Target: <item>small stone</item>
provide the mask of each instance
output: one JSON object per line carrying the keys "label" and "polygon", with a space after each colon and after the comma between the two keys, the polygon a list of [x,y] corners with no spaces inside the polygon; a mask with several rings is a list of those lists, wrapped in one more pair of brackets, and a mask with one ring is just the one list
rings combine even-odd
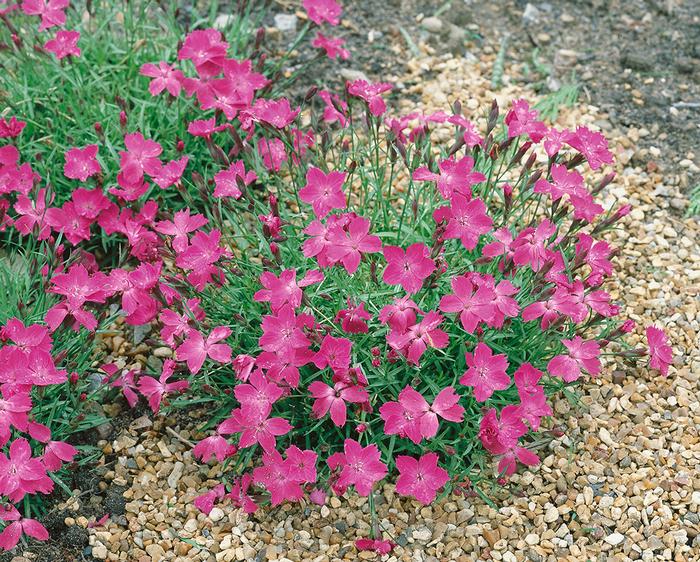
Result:
{"label": "small stone", "polygon": [[625,540],[625,536],[617,532],[615,532],[604,538],[606,539],[604,539],[607,543],[613,545],[611,546],[616,546],[620,544]]}
{"label": "small stone", "polygon": [[217,507],[214,507],[209,514],[209,518],[214,522],[218,522],[224,518],[225,514],[223,510]]}
{"label": "small stone", "polygon": [[443,28],[443,23],[441,19],[437,17],[426,17],[421,21],[421,26],[429,32],[437,34],[441,32]]}
{"label": "small stone", "polygon": [[296,15],[290,14],[283,14],[281,13],[274,16],[274,26],[284,33],[293,33],[296,31],[298,19]]}
{"label": "small stone", "polygon": [[95,546],[92,546],[91,553],[92,557],[101,560],[107,559],[108,551],[107,547],[100,542],[96,542]]}
{"label": "small stone", "polygon": [[153,351],[153,355],[160,358],[164,358],[171,357],[173,352],[171,348],[164,346],[156,348]]}
{"label": "small stone", "polygon": [[533,546],[539,543],[540,542],[540,538],[537,534],[531,533],[533,534],[529,534],[525,537],[525,541],[528,545]]}
{"label": "small stone", "polygon": [[146,552],[151,556],[151,562],[160,562],[165,556],[165,552],[163,548],[158,544],[151,544],[146,547]]}
{"label": "small stone", "polygon": [[556,507],[552,506],[548,508],[547,509],[544,516],[544,521],[548,523],[552,523],[558,520],[559,517],[559,513]]}
{"label": "small stone", "polygon": [[182,462],[179,461],[175,463],[172,471],[167,479],[168,486],[172,489],[177,489],[178,484],[183,474],[185,466]]}
{"label": "small stone", "polygon": [[413,539],[419,541],[428,541],[432,538],[432,534],[431,530],[424,526],[413,530],[412,535]]}

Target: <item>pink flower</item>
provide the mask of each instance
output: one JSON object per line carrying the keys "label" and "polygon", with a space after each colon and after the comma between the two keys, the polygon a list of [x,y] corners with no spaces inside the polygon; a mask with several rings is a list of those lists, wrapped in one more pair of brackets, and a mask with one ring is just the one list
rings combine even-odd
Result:
{"label": "pink flower", "polygon": [[159,319],[162,325],[160,334],[163,341],[171,347],[175,347],[175,338],[183,336],[189,332],[193,320],[201,322],[205,318],[205,314],[199,305],[199,299],[188,299],[185,304],[183,313],[179,314],[173,310],[166,309],[161,312]]}
{"label": "pink flower", "polygon": [[282,129],[293,123],[301,111],[299,107],[292,111],[288,98],[284,98],[273,100],[262,98],[258,98],[253,106],[248,109],[241,115],[241,119],[250,118],[256,121],[266,123],[278,129]]}
{"label": "pink flower", "polygon": [[440,310],[449,313],[460,312],[460,321],[464,329],[470,334],[474,332],[480,322],[489,322],[494,318],[496,311],[494,300],[496,295],[494,289],[486,285],[476,286],[468,275],[453,277],[451,284],[453,293],[442,297],[440,303]]}
{"label": "pink flower", "polygon": [[390,554],[396,545],[391,540],[386,540],[364,538],[360,539],[355,539],[355,547],[360,551],[371,551],[381,555]]}
{"label": "pink flower", "polygon": [[592,169],[596,170],[604,164],[613,164],[613,156],[608,147],[608,143],[605,137],[602,133],[592,131],[586,127],[577,127],[576,131],[568,135],[566,142],[572,147],[580,152],[587,160]]}
{"label": "pink flower", "polygon": [[154,414],[158,414],[163,397],[167,394],[184,390],[189,387],[189,382],[185,380],[178,381],[170,383],[167,382],[173,374],[176,365],[174,361],[170,360],[166,360],[163,365],[162,372],[158,380],[152,377],[146,376],[140,377],[138,387],[142,395],[147,398],[150,407]]}
{"label": "pink flower", "polygon": [[475,399],[479,402],[483,402],[491,397],[494,391],[507,389],[511,385],[511,380],[506,371],[509,365],[505,354],[493,355],[491,349],[485,344],[479,341],[473,353],[467,352],[465,356],[468,369],[462,376],[459,382],[464,385],[473,387]]}
{"label": "pink flower", "polygon": [[313,381],[308,388],[310,393],[315,399],[312,409],[314,416],[319,419],[324,416],[330,411],[330,415],[331,419],[336,426],[341,427],[345,425],[347,417],[346,402],[355,403],[364,403],[369,401],[369,396],[366,390],[358,386],[339,382],[332,387],[329,386],[320,381]]}
{"label": "pink flower", "polygon": [[189,161],[189,157],[185,155],[178,160],[173,160],[162,166],[159,172],[153,177],[153,181],[162,189],[166,189],[171,186],[180,184],[183,173]]}
{"label": "pink flower", "polygon": [[50,477],[46,473],[46,469],[40,459],[31,457],[31,448],[27,440],[23,438],[16,438],[9,446],[9,457],[0,452],[0,493],[8,497],[10,501],[14,503],[18,502],[27,494],[35,494],[39,492],[47,494],[53,490],[54,484]]}
{"label": "pink flower", "polygon": [[523,363],[514,374],[514,378],[520,400],[520,405],[519,412],[523,420],[527,421],[532,429],[536,431],[539,429],[541,417],[554,415],[551,409],[547,403],[543,387],[538,384],[543,373],[528,363]]}
{"label": "pink flower", "polygon": [[55,232],[61,232],[70,243],[76,245],[81,241],[90,239],[90,226],[92,221],[80,215],[76,209],[74,203],[68,201],[60,208],[51,208],[47,209],[44,216],[46,224],[50,226]]}
{"label": "pink flower", "polygon": [[257,146],[257,151],[262,158],[264,166],[270,171],[279,172],[283,163],[287,161],[287,156],[284,144],[280,139],[274,138],[273,139],[259,138]]}
{"label": "pink flower", "polygon": [[347,227],[347,232],[339,228],[330,231],[327,255],[330,260],[342,263],[348,273],[352,275],[358,268],[363,253],[376,253],[381,251],[382,246],[379,237],[369,234],[370,221],[362,217],[353,217]]}
{"label": "pink flower", "polygon": [[52,287],[47,292],[63,295],[65,300],[55,305],[46,312],[45,320],[51,331],[55,331],[68,315],[72,316],[75,321],[74,327],[76,330],[78,325],[82,325],[92,332],[97,326],[97,320],[92,313],[82,308],[88,302],[104,303],[110,292],[106,289],[107,283],[107,277],[103,274],[98,272],[91,276],[84,265],[78,263],[71,266],[67,273],[62,273],[54,275],[51,280]]}
{"label": "pink flower", "polygon": [[246,172],[243,160],[239,160],[231,163],[230,167],[217,173],[214,177],[215,184],[214,197],[232,197],[237,200],[243,195],[239,185],[239,181],[245,186],[250,185],[253,181],[257,180],[257,175],[252,171]]}
{"label": "pink flower", "polygon": [[446,199],[451,199],[455,193],[461,194],[467,200],[471,199],[471,187],[481,182],[486,181],[486,176],[479,172],[473,172],[474,159],[468,156],[466,156],[455,162],[452,158],[438,162],[439,174],[432,173],[427,167],[421,167],[416,169],[413,174],[414,181],[434,181],[442,197]]}
{"label": "pink flower", "polygon": [[177,359],[181,361],[186,361],[191,373],[196,374],[201,368],[204,362],[207,357],[220,363],[227,363],[231,361],[231,349],[229,345],[220,343],[215,343],[228,338],[231,334],[231,330],[223,325],[213,329],[206,340],[198,330],[192,329],[189,332],[186,340],[177,348],[176,353]]}
{"label": "pink flower", "polygon": [[39,29],[40,32],[55,26],[62,26],[66,20],[65,9],[70,5],[70,0],[23,0],[21,6],[24,13],[30,15],[41,16],[42,20]]}
{"label": "pink flower", "polygon": [[344,453],[335,453],[328,458],[327,463],[331,470],[342,469],[336,484],[338,490],[343,490],[352,485],[361,496],[369,496],[375,483],[383,479],[387,473],[387,467],[380,459],[380,453],[376,445],[372,444],[363,448],[358,442],[352,439],[345,439],[344,446]]}
{"label": "pink flower", "polygon": [[[3,384],[0,387],[1,394],[0,401],[0,447],[4,447],[10,438],[12,428],[23,432],[27,432],[28,414],[32,408],[32,404],[29,394],[25,392],[20,392],[12,393],[8,384]],[[9,357],[5,356],[0,351],[0,358],[6,366],[8,359],[19,362],[22,354],[13,354]],[[4,376],[0,376],[0,382],[5,383],[10,382]],[[0,367],[0,374],[4,370]],[[18,365],[12,367],[18,367]]]}
{"label": "pink flower", "polygon": [[87,178],[101,172],[101,168],[99,163],[96,158],[98,150],[98,145],[89,145],[83,148],[73,148],[65,153],[64,175],[68,178],[75,179],[85,182]]}
{"label": "pink flower", "polygon": [[51,227],[45,221],[45,215],[47,206],[46,197],[46,189],[40,189],[34,201],[23,194],[19,194],[13,208],[20,216],[15,219],[14,226],[22,235],[28,235],[33,231],[35,227],[38,227],[37,240],[43,240],[49,237],[51,233]]}
{"label": "pink flower", "polygon": [[646,328],[646,335],[649,348],[650,359],[649,364],[650,368],[659,370],[664,376],[668,376],[668,368],[673,360],[673,353],[668,341],[667,337],[663,330],[655,326],[650,326]]}
{"label": "pink flower", "polygon": [[154,141],[149,139],[145,139],[140,132],[125,135],[124,140],[127,151],[120,151],[120,163],[121,173],[126,181],[130,184],[138,182],[143,178],[144,173],[153,176],[158,174],[162,165],[158,157],[162,151],[161,145]]}
{"label": "pink flower", "polygon": [[270,453],[276,448],[276,437],[287,434],[292,428],[288,421],[282,418],[269,418],[271,409],[260,411],[252,409],[238,409],[232,410],[231,416],[219,425],[217,431],[222,434],[240,433],[239,448],[246,448],[256,444],[260,445],[266,453]]}
{"label": "pink flower", "polygon": [[416,312],[423,314],[414,301],[407,296],[395,299],[391,305],[384,306],[380,312],[379,319],[383,324],[388,324],[390,328],[394,331],[401,333],[405,332],[408,326],[415,324],[416,320]]}
{"label": "pink flower", "polygon": [[213,230],[208,234],[202,231],[197,231],[191,240],[191,245],[177,255],[176,261],[176,265],[184,269],[199,271],[206,270],[223,256],[227,254],[227,251],[219,245],[222,233],[218,230]]}
{"label": "pink flower", "polygon": [[431,275],[436,268],[435,263],[430,257],[430,250],[425,244],[416,243],[409,246],[406,251],[396,246],[384,246],[383,253],[387,263],[383,276],[383,281],[390,285],[401,285],[408,294],[417,293],[421,288],[425,279]]}
{"label": "pink flower", "polygon": [[408,327],[407,331],[403,334],[393,331],[387,336],[387,341],[392,348],[406,354],[408,362],[418,366],[421,357],[428,347],[439,349],[446,347],[449,342],[449,337],[445,332],[437,327],[443,322],[443,317],[435,311],[429,311],[421,321],[421,322]]}
{"label": "pink flower", "polygon": [[18,120],[14,115],[8,120],[4,118],[0,118],[0,138],[14,138],[19,136],[26,125],[26,122]]}
{"label": "pink flower", "polygon": [[599,359],[600,351],[600,347],[598,341],[586,341],[579,336],[574,336],[573,340],[563,339],[562,342],[568,351],[568,355],[557,355],[550,360],[547,366],[547,370],[554,376],[561,378],[566,382],[573,382],[579,378],[582,370],[586,370],[591,376],[595,376],[599,374],[601,369],[601,364]]}
{"label": "pink flower", "polygon": [[249,378],[250,384],[239,384],[234,389],[234,395],[244,409],[249,408],[259,412],[267,412],[272,406],[283,394],[283,389],[274,383],[268,382],[260,370],[255,370]]}
{"label": "pink flower", "polygon": [[458,403],[460,397],[456,393],[452,387],[446,387],[436,396],[431,406],[421,394],[407,385],[399,394],[398,402],[387,402],[380,407],[380,416],[385,421],[384,432],[389,435],[397,434],[403,437],[407,437],[417,445],[424,439],[430,439],[437,434],[439,427],[439,417],[455,422],[462,422],[464,410]]}
{"label": "pink flower", "polygon": [[257,505],[250,495],[248,495],[248,490],[253,482],[253,477],[249,474],[244,474],[240,479],[236,479],[229,494],[233,504],[243,509],[245,513],[250,514],[255,512],[258,507]]}
{"label": "pink flower", "polygon": [[74,457],[80,452],[74,447],[67,443],[59,441],[49,441],[46,446],[42,457],[42,461],[47,470],[53,472],[59,470],[63,463],[73,462]]}
{"label": "pink flower", "polygon": [[553,164],[551,168],[551,172],[552,183],[543,178],[536,182],[534,188],[535,193],[548,193],[553,201],[559,200],[562,196],[574,194],[582,189],[585,189],[583,176],[575,170],[569,171],[565,165]]}
{"label": "pink flower", "polygon": [[236,450],[234,446],[229,444],[225,438],[219,435],[213,435],[198,442],[192,451],[194,456],[203,462],[207,462],[214,456],[220,464],[227,458],[235,454]]}
{"label": "pink flower", "polygon": [[213,133],[222,131],[227,129],[230,125],[227,123],[217,126],[215,117],[204,120],[193,120],[188,125],[188,133],[195,136],[206,138],[210,138]]}
{"label": "pink flower", "polygon": [[100,188],[90,189],[79,188],[73,191],[71,198],[73,203],[73,207],[76,213],[81,217],[93,221],[104,211],[109,209],[111,203],[107,197],[105,196]]}
{"label": "pink flower", "polygon": [[547,248],[548,241],[556,232],[556,225],[547,219],[545,219],[535,228],[529,227],[523,230],[517,237],[511,245],[514,250],[513,259],[516,265],[529,265],[535,271],[539,271],[548,259]]}
{"label": "pink flower", "polygon": [[323,273],[317,270],[308,271],[304,277],[297,283],[295,269],[287,269],[282,271],[278,277],[271,272],[264,272],[260,277],[260,282],[265,288],[256,292],[253,297],[256,302],[269,302],[273,312],[277,311],[285,305],[289,305],[295,309],[299,307],[301,303],[303,295],[302,288],[322,281],[324,277]]}
{"label": "pink flower", "polygon": [[338,25],[340,21],[340,17],[342,10],[341,6],[334,0],[303,0],[302,4],[309,17],[315,24],[320,25],[325,21],[334,26]]}
{"label": "pink flower", "polygon": [[311,166],[306,173],[306,185],[299,192],[299,196],[301,200],[312,205],[313,211],[318,218],[323,218],[333,209],[344,209],[346,206],[346,200],[342,187],[346,177],[346,172],[333,171],[326,174],[321,170]]}
{"label": "pink flower", "polygon": [[54,54],[58,60],[60,60],[68,56],[81,57],[81,50],[77,45],[80,38],[80,33],[77,31],[66,31],[62,30],[57,32],[55,38],[47,41],[44,45],[44,49]]}
{"label": "pink flower", "polygon": [[190,215],[190,210],[188,208],[174,213],[173,220],[160,221],[155,224],[154,230],[162,234],[173,236],[172,241],[173,249],[177,252],[184,252],[187,248],[189,244],[189,239],[188,234],[197,230],[207,224],[208,220],[202,215],[198,214]]}
{"label": "pink flower", "polygon": [[28,518],[22,518],[19,512],[14,506],[7,505],[0,509],[0,519],[6,522],[12,521],[10,524],[6,523],[4,528],[0,535],[0,548],[6,551],[13,550],[18,543],[23,533],[37,540],[46,541],[49,537],[49,533],[43,525],[34,519]]}
{"label": "pink flower", "polygon": [[316,465],[317,457],[316,453],[310,450],[302,450],[295,446],[290,446],[286,451],[286,459],[283,459],[277,450],[263,455],[263,466],[254,469],[253,474],[255,482],[264,485],[271,495],[271,502],[273,506],[278,504],[285,500],[299,501],[303,496],[303,491],[300,484],[312,483],[316,481]]}
{"label": "pink flower", "polygon": [[136,372],[132,370],[126,370],[111,382],[110,379],[117,373],[118,369],[116,365],[112,364],[104,365],[100,368],[108,375],[103,380],[103,382],[110,382],[110,387],[115,388],[122,388],[122,392],[130,407],[133,408],[138,401],[138,396],[135,391],[137,388],[134,378]]}
{"label": "pink flower", "polygon": [[317,93],[317,95],[325,104],[323,116],[323,120],[329,123],[333,123],[337,121],[341,127],[345,127],[347,120],[347,103],[338,96],[327,91],[323,90]]}
{"label": "pink flower", "polygon": [[349,51],[343,48],[345,40],[338,38],[325,37],[322,33],[318,32],[311,46],[324,49],[328,58],[333,59],[339,57],[343,60],[347,60],[350,56]]}
{"label": "pink flower", "polygon": [[504,121],[508,127],[508,137],[511,138],[525,134],[527,134],[534,143],[539,143],[547,132],[547,127],[543,122],[537,121],[538,111],[530,109],[529,105],[524,99],[520,99],[513,102],[512,108],[507,114]]}
{"label": "pink flower", "polygon": [[152,96],[156,96],[166,90],[174,97],[178,96],[182,87],[181,82],[184,78],[183,73],[164,61],[160,61],[157,65],[152,63],[146,63],[141,66],[140,71],[141,75],[153,78],[149,85],[149,91]]}
{"label": "pink flower", "polygon": [[389,91],[394,87],[389,83],[379,83],[371,84],[364,80],[357,80],[347,84],[347,88],[348,94],[359,98],[365,101],[368,105],[371,114],[376,117],[380,116],[386,112],[386,105],[384,101],[381,97],[382,93]]}
{"label": "pink flower", "polygon": [[194,506],[203,513],[209,515],[213,509],[214,505],[217,501],[225,496],[225,488],[223,484],[219,484],[209,491],[196,497],[193,501]]}
{"label": "pink flower", "polygon": [[344,331],[350,333],[367,333],[369,328],[366,322],[372,318],[371,314],[364,309],[365,303],[363,302],[356,306],[351,304],[348,298],[348,308],[338,311],[336,318],[341,320],[341,326]]}
{"label": "pink flower", "polygon": [[282,307],[273,315],[264,316],[262,320],[262,326],[263,334],[259,340],[260,347],[265,351],[274,352],[289,353],[298,348],[307,348],[312,344],[303,332],[304,322],[304,318],[296,316],[292,307],[287,305]]}
{"label": "pink flower", "polygon": [[221,72],[224,64],[228,47],[228,44],[222,40],[222,36],[220,32],[214,29],[207,29],[203,30],[196,30],[187,35],[183,44],[178,53],[178,60],[191,60],[200,76],[205,79],[215,76]]}
{"label": "pink flower", "polygon": [[521,446],[516,446],[502,456],[497,468],[498,472],[508,476],[512,475],[516,470],[518,461],[527,466],[534,466],[538,465],[540,461],[538,456],[533,452]]}
{"label": "pink flower", "polygon": [[486,213],[486,206],[483,201],[477,198],[470,200],[456,192],[452,197],[450,206],[437,209],[434,214],[434,218],[438,223],[443,220],[447,220],[447,226],[443,235],[445,239],[460,239],[464,247],[468,250],[473,250],[478,244],[480,235],[488,233],[492,229],[493,221]]}
{"label": "pink flower", "polygon": [[494,408],[488,410],[482,419],[480,423],[479,437],[485,449],[494,455],[501,455],[511,450],[517,446],[519,438],[526,434],[528,430],[522,419],[518,406],[514,405],[509,405],[504,407],[500,413],[500,421],[498,418],[497,410]]}
{"label": "pink flower", "polygon": [[402,495],[415,497],[420,503],[427,505],[434,501],[438,490],[448,483],[450,478],[446,470],[438,466],[438,455],[434,453],[427,453],[416,459],[410,456],[400,455],[396,457],[396,466],[399,472],[399,476],[396,482],[396,492]]}
{"label": "pink flower", "polygon": [[319,351],[313,356],[313,361],[317,368],[321,369],[330,367],[335,374],[343,374],[349,369],[351,358],[352,342],[345,338],[338,338],[328,335],[324,336]]}

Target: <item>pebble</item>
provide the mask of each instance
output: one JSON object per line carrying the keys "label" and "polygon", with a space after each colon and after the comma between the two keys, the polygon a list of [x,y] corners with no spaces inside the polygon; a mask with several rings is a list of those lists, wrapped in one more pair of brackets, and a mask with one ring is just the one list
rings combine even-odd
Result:
{"label": "pebble", "polygon": [[425,17],[421,22],[421,26],[429,32],[432,33],[437,34],[441,32],[443,28],[443,22],[439,17]]}
{"label": "pebble", "polygon": [[615,532],[605,537],[605,541],[609,544],[616,546],[620,544],[625,540],[625,536],[617,532]]}
{"label": "pebble", "polygon": [[217,522],[221,520],[225,517],[225,514],[223,510],[217,507],[214,507],[209,514],[209,518],[214,522]]}

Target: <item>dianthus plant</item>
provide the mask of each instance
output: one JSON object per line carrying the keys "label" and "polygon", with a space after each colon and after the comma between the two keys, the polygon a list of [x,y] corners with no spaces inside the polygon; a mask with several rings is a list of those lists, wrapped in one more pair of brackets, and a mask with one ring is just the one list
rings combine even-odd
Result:
{"label": "dianthus plant", "polygon": [[[458,103],[442,112],[393,115],[387,102],[393,85],[355,80],[337,92],[312,88],[301,101],[279,95],[278,67],[264,60],[232,58],[226,37],[216,29],[196,29],[179,44],[176,60],[153,60],[141,68],[144,97],[186,99],[187,137],[162,139],[141,129],[125,107],[118,118],[124,135],[107,139],[103,131],[64,151],[60,166],[71,195],[59,206],[27,158],[20,120],[0,120],[8,144],[0,148],[0,218],[4,227],[52,243],[62,236],[69,248],[69,263],[47,276],[47,291],[59,296],[28,345],[5,333],[15,356],[30,346],[48,347],[47,338],[59,330],[94,331],[107,301],[117,301],[128,325],[156,324],[172,355],[157,374],[104,366],[107,381],[132,405],[143,396],[154,412],[173,406],[198,404],[211,408],[210,434],[196,445],[193,453],[204,462],[223,462],[227,479],[195,502],[204,512],[225,497],[250,513],[262,502],[324,501],[327,493],[351,490],[369,498],[380,481],[391,477],[399,494],[427,504],[446,491],[481,493],[481,482],[509,477],[522,465],[538,465],[539,430],[551,427],[549,397],[586,376],[600,376],[605,360],[637,360],[647,350],[627,348],[623,338],[635,325],[617,319],[619,310],[606,288],[613,278],[614,250],[603,237],[630,209],[602,207],[595,199],[615,177],[603,172],[613,159],[603,135],[584,127],[564,131],[544,124],[525,100],[515,100],[503,116],[497,105],[467,118]],[[14,497],[43,489],[46,462],[32,461],[21,443],[9,450],[28,479],[9,482],[0,474],[0,493]],[[337,24],[342,10],[334,0],[303,0],[310,20],[303,31]],[[87,252],[98,232],[116,238],[125,248],[117,268]],[[672,355],[662,330],[648,326],[650,365],[666,374]],[[311,42],[331,57],[349,54],[323,29]],[[15,390],[31,377],[21,369],[2,386]],[[13,536],[35,530],[9,514]],[[69,37],[56,38],[69,58],[79,57]],[[168,193],[169,208],[162,208],[160,192]],[[18,431],[30,430],[20,412]],[[170,211],[179,195],[181,209]]]}

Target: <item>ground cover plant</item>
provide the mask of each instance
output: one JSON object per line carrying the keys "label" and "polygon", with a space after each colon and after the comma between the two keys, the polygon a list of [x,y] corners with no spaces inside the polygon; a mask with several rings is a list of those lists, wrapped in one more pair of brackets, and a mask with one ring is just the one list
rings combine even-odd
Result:
{"label": "ground cover plant", "polygon": [[[520,465],[535,466],[553,414],[547,397],[567,390],[584,376],[600,376],[605,362],[633,362],[647,355],[651,366],[665,374],[673,358],[664,333],[647,326],[649,349],[629,349],[623,338],[635,325],[623,319],[605,287],[613,279],[615,250],[602,238],[630,209],[601,207],[596,198],[615,177],[604,170],[613,160],[603,135],[583,127],[564,131],[546,124],[525,99],[465,116],[459,103],[432,114],[395,115],[386,103],[393,85],[356,80],[336,92],[313,88],[298,100],[285,97],[284,57],[267,58],[257,12],[249,3],[221,30],[210,27],[213,14],[182,23],[178,12],[153,2],[70,6],[68,0],[27,0],[2,8],[4,48],[11,60],[1,95],[8,108],[0,122],[0,201],[6,245],[27,272],[34,305],[30,316],[20,316],[27,303],[15,298],[17,312],[7,313],[0,352],[13,358],[3,363],[4,462],[13,467],[0,481],[7,508],[0,546],[13,548],[23,533],[44,540],[48,535],[31,516],[35,496],[52,491],[48,473],[73,460],[78,451],[69,444],[28,445],[48,439],[26,415],[30,391],[38,421],[48,419],[61,428],[68,413],[90,397],[76,388],[90,356],[86,346],[115,305],[129,326],[157,325],[161,341],[174,351],[158,373],[101,365],[103,379],[89,392],[118,391],[132,405],[144,398],[152,410],[199,405],[212,409],[210,433],[192,452],[204,462],[224,462],[227,479],[195,502],[207,514],[218,501],[229,501],[250,513],[264,505],[305,499],[322,505],[329,493],[368,495],[383,478],[395,479],[397,493],[428,504],[440,493],[482,494],[489,482],[505,483]],[[306,40],[330,58],[351,56],[332,35],[343,10],[334,0],[303,0],[308,20],[294,44]],[[26,364],[40,361],[55,392],[32,389],[45,381],[27,371]],[[384,551],[392,546],[375,533],[357,547]],[[78,375],[69,378],[50,354],[63,351]],[[449,131],[450,143],[436,142],[436,131]],[[10,319],[16,316],[35,323],[29,329]]]}

